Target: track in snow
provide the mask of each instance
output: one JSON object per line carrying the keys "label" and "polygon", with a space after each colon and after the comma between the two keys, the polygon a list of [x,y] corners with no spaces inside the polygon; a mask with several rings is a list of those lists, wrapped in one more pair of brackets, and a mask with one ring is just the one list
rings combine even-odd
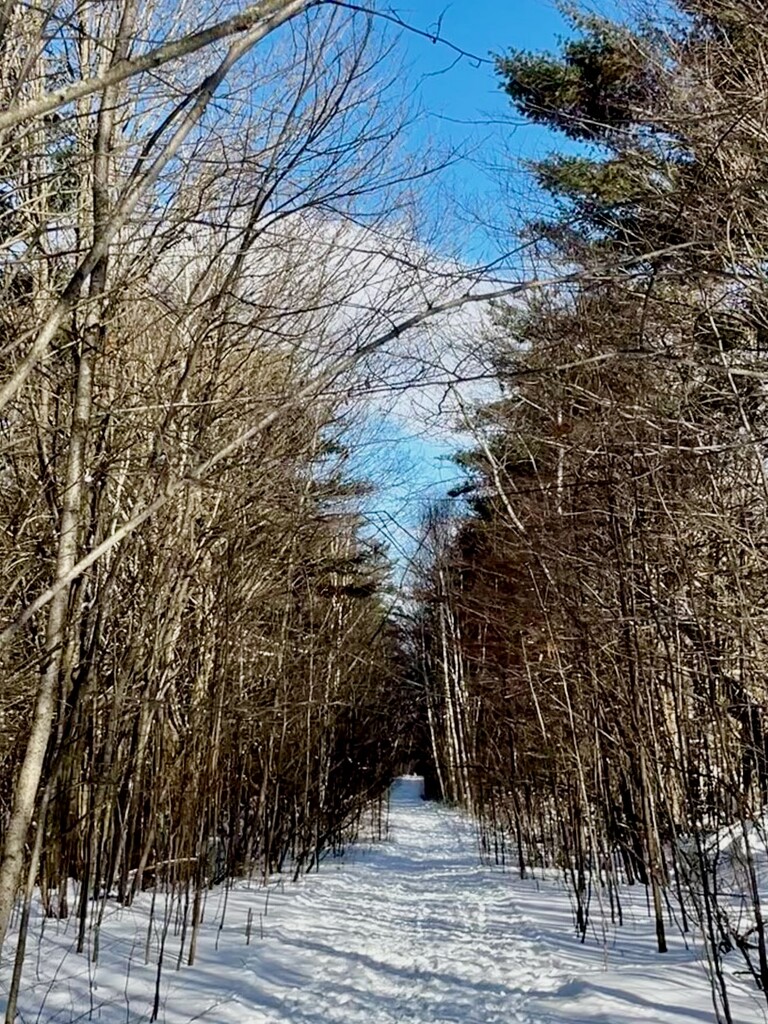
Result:
{"label": "track in snow", "polygon": [[[351,1024],[357,1022],[432,1024],[495,1024],[530,1021],[523,1008],[531,989],[556,987],[559,970],[528,940],[515,933],[524,922],[510,900],[508,875],[491,873],[479,863],[473,826],[451,812],[421,800],[421,779],[405,778],[397,781],[392,792],[389,841],[360,856],[343,870],[323,867],[318,885],[310,884],[287,907],[276,935],[284,963],[288,952],[301,979],[291,979],[281,1012],[251,1015],[248,1020],[310,1024]],[[278,996],[279,979],[272,994]]]}
{"label": "track in snow", "polygon": [[[294,884],[270,884],[268,889],[239,882],[226,896],[222,888],[208,894],[195,966],[177,969],[179,905],[170,901],[164,911],[169,925],[161,986],[160,1024],[450,1024],[709,1024],[714,1021],[706,977],[696,958],[670,929],[671,953],[661,958],[654,950],[654,928],[648,917],[643,890],[624,891],[625,926],[617,930],[608,925],[583,946],[574,935],[567,892],[558,884],[521,881],[512,874],[480,864],[474,825],[455,811],[421,800],[421,779],[406,777],[393,784],[390,806],[390,833],[386,842],[354,848],[342,862],[327,859],[319,871]],[[144,893],[130,909],[111,905],[102,929],[98,965],[74,952],[78,922],[35,922],[20,1003],[24,1023],[69,1024],[90,1019],[105,1024],[136,1024],[149,1020],[157,973],[156,963],[163,918],[162,896],[153,921],[149,918],[150,894]],[[758,1000],[747,991],[733,1004],[736,1024],[756,1024],[766,1019]],[[0,973],[0,1008],[9,977],[7,964]],[[150,959],[144,961],[149,932]]]}

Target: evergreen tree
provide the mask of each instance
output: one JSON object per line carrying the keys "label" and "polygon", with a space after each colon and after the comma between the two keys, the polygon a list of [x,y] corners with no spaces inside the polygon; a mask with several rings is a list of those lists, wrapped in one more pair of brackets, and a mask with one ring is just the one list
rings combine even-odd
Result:
{"label": "evergreen tree", "polygon": [[[757,986],[768,994],[768,956],[753,852],[755,825],[768,796],[765,586],[768,407],[764,396],[766,300],[765,122],[768,94],[759,71],[768,54],[757,27],[768,25],[765,4],[679,3],[667,17],[630,25],[574,14],[572,36],[557,55],[512,53],[497,59],[500,81],[520,114],[565,136],[568,148],[530,166],[535,180],[548,196],[549,215],[526,228],[544,261],[581,272],[577,282],[498,311],[486,342],[504,397],[476,412],[477,448],[463,458],[470,474],[467,515],[441,536],[425,592],[422,652],[433,746],[446,793],[478,811],[497,850],[511,835],[521,871],[537,864],[560,864],[572,880],[578,928],[585,937],[595,898],[613,918],[621,918],[619,878],[649,885],[661,951],[666,948],[663,890],[670,887],[708,933],[718,1014],[730,1020],[722,957],[737,946]],[[720,827],[743,829],[746,882],[708,852]],[[741,884],[750,891],[751,913],[741,923],[731,914],[730,895]]]}

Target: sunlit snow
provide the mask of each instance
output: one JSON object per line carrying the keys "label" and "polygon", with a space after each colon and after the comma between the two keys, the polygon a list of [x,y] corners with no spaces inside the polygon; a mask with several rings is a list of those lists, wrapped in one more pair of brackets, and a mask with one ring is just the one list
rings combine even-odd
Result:
{"label": "sunlit snow", "polygon": [[[695,947],[670,927],[670,952],[664,957],[655,952],[653,923],[648,918],[645,893],[639,886],[623,890],[625,924],[621,929],[601,921],[596,907],[593,933],[583,945],[574,933],[567,890],[557,878],[520,880],[514,872],[480,862],[475,826],[458,812],[421,800],[421,779],[406,776],[395,783],[391,794],[388,839],[359,845],[339,860],[326,859],[320,870],[297,883],[239,884],[226,895],[223,887],[209,892],[195,966],[178,965],[180,906],[158,896],[153,925],[148,929],[151,894],[145,892],[129,910],[110,903],[102,928],[98,963],[74,952],[78,921],[46,921],[41,940],[39,917],[30,940],[20,1006],[24,1021],[67,1022],[90,1020],[121,1024],[150,1020],[164,920],[168,923],[157,1020],[173,1024],[202,1021],[214,1024],[568,1024],[590,1021],[606,1024],[701,1024],[714,1021],[706,974]],[[758,1001],[746,989],[734,1004],[734,1021],[743,1024],[765,1020]],[[2,991],[7,991],[8,965],[4,966]]]}

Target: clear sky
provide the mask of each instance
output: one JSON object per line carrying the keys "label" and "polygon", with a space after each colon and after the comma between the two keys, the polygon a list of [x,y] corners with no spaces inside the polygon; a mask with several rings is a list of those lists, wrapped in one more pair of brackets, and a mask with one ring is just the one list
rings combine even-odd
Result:
{"label": "clear sky", "polygon": [[569,35],[572,29],[552,0],[405,0],[391,9],[407,24],[421,31],[439,31],[444,40],[479,57],[477,61],[459,55],[448,47],[406,31],[401,40],[407,67],[406,79],[422,112],[421,129],[438,151],[455,148],[463,155],[443,179],[465,210],[466,235],[459,230],[465,255],[480,262],[497,258],[510,238],[497,238],[472,224],[475,219],[484,224],[494,221],[515,223],[527,205],[535,202],[519,166],[524,161],[542,157],[568,142],[539,126],[524,122],[517,114],[500,85],[493,66],[493,56],[513,50],[557,51],[560,40]]}
{"label": "clear sky", "polygon": [[[457,0],[447,3],[442,0],[408,0],[402,5],[394,5],[393,10],[406,23],[418,29],[433,33],[440,25],[441,37],[487,61],[494,55],[512,49],[550,50],[556,48],[558,39],[568,33],[568,26],[554,3],[546,0]],[[413,81],[427,110],[433,116],[435,132],[462,137],[462,127],[446,119],[469,122],[481,121],[487,114],[492,118],[510,118],[510,108],[489,63],[478,63],[466,58],[459,59],[451,49],[407,33],[403,41],[410,58]]]}

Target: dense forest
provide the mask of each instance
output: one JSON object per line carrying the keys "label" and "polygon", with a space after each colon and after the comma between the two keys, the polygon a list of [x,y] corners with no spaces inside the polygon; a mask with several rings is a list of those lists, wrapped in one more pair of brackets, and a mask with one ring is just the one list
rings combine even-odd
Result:
{"label": "dense forest", "polygon": [[[413,170],[397,139],[401,113],[382,65],[389,43],[374,32],[370,17],[316,4],[263,2],[248,6],[79,2],[6,3],[0,8],[2,335],[0,502],[2,674],[0,725],[0,940],[16,907],[40,899],[50,917],[76,916],[81,951],[97,932],[109,899],[129,903],[142,888],[171,886],[183,901],[191,963],[204,887],[233,876],[310,868],[325,850],[349,841],[361,812],[383,794],[399,765],[409,715],[401,641],[390,621],[386,553],[361,527],[360,503],[368,487],[351,469],[347,435],[356,415],[352,396],[407,309],[402,296],[425,263],[409,257],[407,186]],[[16,928],[18,986],[27,930]],[[385,271],[393,250],[401,256],[397,275]]]}
{"label": "dense forest", "polygon": [[614,23],[595,17],[574,18],[574,35],[556,56],[512,52],[498,58],[497,73],[519,114],[564,136],[562,151],[529,168],[551,201],[544,215],[527,227],[539,259],[570,273],[570,279],[511,304],[496,304],[483,343],[501,394],[473,411],[474,447],[465,454],[467,511],[456,516],[438,506],[428,519],[417,590],[419,607],[416,631],[439,789],[480,816],[489,850],[519,864],[519,872],[557,864],[571,877],[578,927],[585,937],[596,915],[621,919],[621,882],[648,885],[663,953],[670,898],[678,905],[676,928],[694,921],[707,931],[718,1013],[730,1021],[724,960],[732,949],[761,992],[768,994],[768,939],[764,917],[768,776],[766,532],[768,497],[766,468],[768,340],[766,150],[768,7],[763,3],[680,0],[665,20]]}
{"label": "dense forest", "polygon": [[[679,0],[660,13],[625,10],[621,21],[570,13],[572,32],[556,55],[500,51],[494,68],[514,115],[551,131],[559,151],[528,166],[532,216],[498,211],[517,244],[508,266],[472,267],[423,239],[423,196],[441,169],[407,144],[408,112],[399,91],[391,13],[323,0],[261,0],[255,4],[6,0],[0,7],[0,327],[0,572],[0,943],[14,921],[15,988],[20,984],[30,906],[77,920],[79,948],[91,950],[109,900],[128,905],[142,889],[173,889],[180,902],[191,963],[205,887],[239,876],[305,871],[351,838],[398,771],[419,765],[435,794],[477,816],[486,852],[527,874],[556,867],[569,880],[580,936],[622,917],[622,886],[647,886],[661,953],[670,927],[705,929],[717,1018],[730,1023],[726,962],[731,955],[768,999],[768,924],[764,921],[768,840],[768,587],[768,277],[768,3]],[[435,320],[448,339],[453,311],[483,296],[471,343],[495,397],[469,403],[454,379],[467,447],[458,458],[466,482],[427,513],[408,594],[394,594],[387,551],[365,525],[370,484],[356,469],[355,434],[367,393],[419,382],[420,328]],[[396,353],[415,335],[405,374]]]}

